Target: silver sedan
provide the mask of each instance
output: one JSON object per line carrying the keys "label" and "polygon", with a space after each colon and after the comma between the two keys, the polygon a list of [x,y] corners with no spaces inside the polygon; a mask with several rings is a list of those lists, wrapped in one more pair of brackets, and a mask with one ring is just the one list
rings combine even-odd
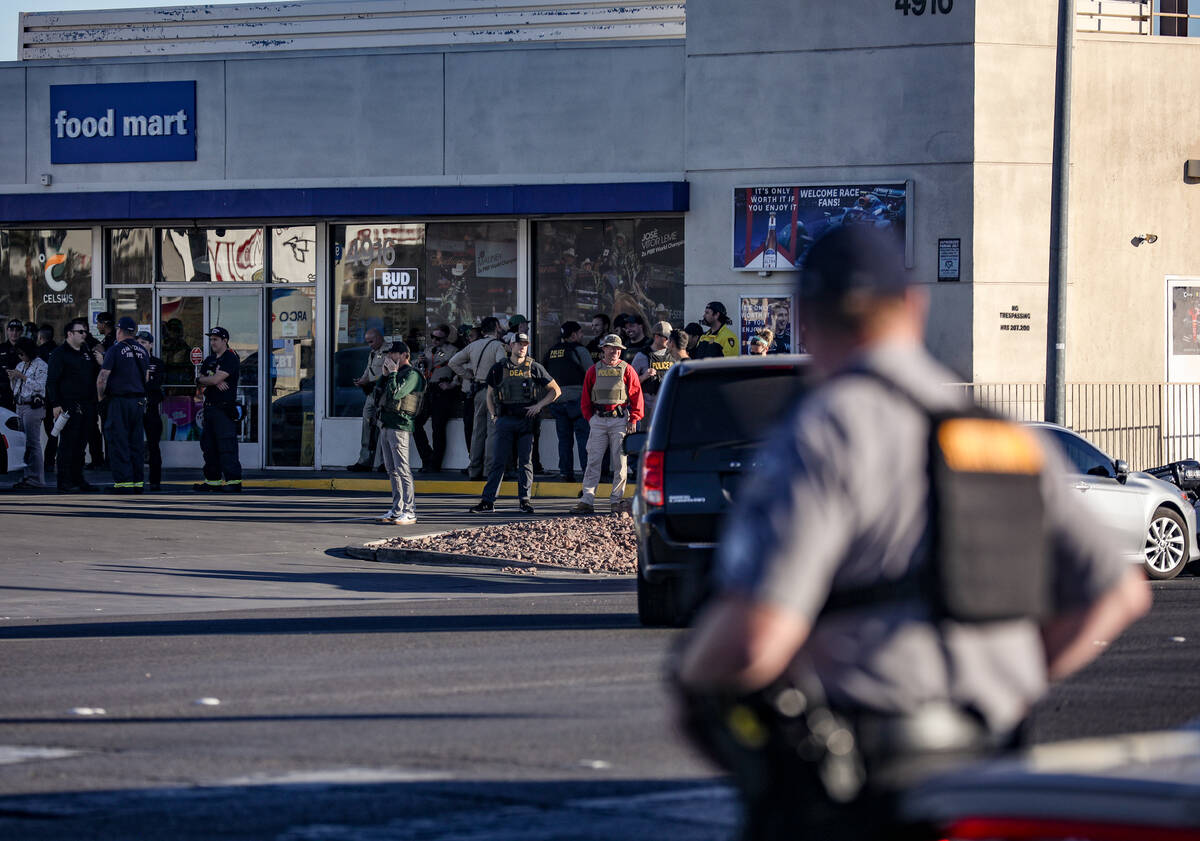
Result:
{"label": "silver sedan", "polygon": [[1186,496],[1179,487],[1142,472],[1130,472],[1125,461],[1114,460],[1074,431],[1050,423],[1032,423],[1059,444],[1072,473],[1068,480],[1097,517],[1112,529],[1121,555],[1131,561],[1142,564],[1148,577],[1162,580],[1176,577],[1189,562],[1200,559],[1200,548],[1196,544],[1196,513]]}

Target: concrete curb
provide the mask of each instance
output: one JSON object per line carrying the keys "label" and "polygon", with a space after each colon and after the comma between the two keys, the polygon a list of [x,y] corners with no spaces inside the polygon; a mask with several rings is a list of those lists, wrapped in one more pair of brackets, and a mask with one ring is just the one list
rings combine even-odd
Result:
{"label": "concrete curb", "polygon": [[347,546],[344,551],[351,557],[361,560],[385,563],[436,565],[481,566],[501,568],[506,567],[514,567],[524,569],[535,569],[540,567],[586,575],[597,575],[587,570],[549,562],[524,562],[484,556],[464,555],[413,549],[400,549],[382,546],[387,540],[369,542],[361,546]]}
{"label": "concrete curb", "polygon": [[[382,479],[339,478],[304,479],[297,478],[276,479],[245,479],[242,484],[247,490],[260,488],[341,491],[359,491],[391,493],[390,480]],[[425,480],[415,480],[414,489],[417,494],[480,496],[485,485],[483,481]],[[581,483],[545,482],[534,481],[531,491],[534,498],[555,498],[572,499],[577,498],[581,490]],[[501,482],[498,497],[517,497],[517,482]],[[191,488],[191,482],[163,482],[164,488]],[[626,486],[624,498],[632,498],[636,491],[635,484],[631,482]],[[598,492],[597,499],[608,499],[607,493]],[[609,488],[607,484],[599,488]]]}

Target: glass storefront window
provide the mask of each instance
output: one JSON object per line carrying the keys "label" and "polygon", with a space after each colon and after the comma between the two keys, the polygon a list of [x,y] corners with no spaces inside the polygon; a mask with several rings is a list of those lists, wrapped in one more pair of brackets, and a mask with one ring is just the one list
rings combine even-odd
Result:
{"label": "glass storefront window", "polygon": [[516,221],[419,224],[389,223],[339,225],[331,227],[334,329],[334,354],[331,404],[333,416],[359,416],[365,395],[353,382],[365,369],[369,351],[365,343],[365,332],[373,326],[382,332],[385,342],[402,339],[415,351],[423,349],[430,324],[471,325],[492,314],[505,320],[515,312],[517,297],[517,225]]}
{"label": "glass storefront window", "polygon": [[151,228],[133,228],[131,229],[116,229],[108,231],[109,257],[109,271],[105,282],[115,285],[147,285],[153,283],[153,233]]}
{"label": "glass storefront window", "polygon": [[236,228],[200,228],[159,229],[160,277],[163,282],[264,282],[264,228],[237,229]]}
{"label": "glass storefront window", "polygon": [[314,463],[315,419],[315,286],[271,290],[270,349],[270,366],[267,380],[269,408],[267,465],[274,466],[311,467]]}
{"label": "glass storefront window", "polygon": [[115,288],[111,287],[106,289],[106,296],[108,303],[108,310],[114,315],[115,320],[125,316],[132,317],[137,324],[139,331],[145,330],[153,333],[155,329],[153,313],[153,290],[149,287]]}
{"label": "glass storefront window", "polygon": [[548,221],[537,223],[534,273],[538,348],[545,349],[558,340],[560,324],[572,319],[585,327],[585,339],[590,339],[590,320],[597,311],[613,317],[621,313],[637,313],[643,317],[648,328],[656,322],[666,320],[679,329],[684,325],[684,222],[682,218],[637,218],[608,220]]}
{"label": "glass storefront window", "polygon": [[271,283],[314,283],[316,279],[316,228],[312,226],[271,228]]}
{"label": "glass storefront window", "polygon": [[380,223],[333,226],[331,230],[334,329],[331,408],[333,416],[355,416],[361,414],[365,393],[352,382],[364,372],[369,352],[364,339],[368,329],[379,329],[387,343],[397,339],[417,341],[423,333],[425,320],[425,280],[423,276],[425,226],[421,224]]}
{"label": "glass storefront window", "polygon": [[456,329],[461,325],[477,325],[484,317],[495,316],[504,320],[515,313],[517,300],[517,227],[515,222],[491,222],[487,223],[430,223],[426,235],[428,291],[427,303],[429,324],[446,323]]}
{"label": "glass storefront window", "polygon": [[0,230],[0,319],[4,322],[14,318],[39,325],[48,324],[54,327],[54,341],[62,342],[64,325],[73,318],[87,316],[89,299],[92,287],[92,238],[90,230]]}

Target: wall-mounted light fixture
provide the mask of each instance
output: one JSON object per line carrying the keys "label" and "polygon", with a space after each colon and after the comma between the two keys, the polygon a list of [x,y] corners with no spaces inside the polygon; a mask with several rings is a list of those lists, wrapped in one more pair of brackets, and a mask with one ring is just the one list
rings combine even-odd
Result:
{"label": "wall-mounted light fixture", "polygon": [[1158,238],[1156,234],[1150,233],[1137,235],[1131,239],[1131,244],[1135,247],[1140,246],[1143,242],[1152,244],[1156,242]]}
{"label": "wall-mounted light fixture", "polygon": [[1185,179],[1189,181],[1200,181],[1200,159],[1189,159],[1185,161]]}

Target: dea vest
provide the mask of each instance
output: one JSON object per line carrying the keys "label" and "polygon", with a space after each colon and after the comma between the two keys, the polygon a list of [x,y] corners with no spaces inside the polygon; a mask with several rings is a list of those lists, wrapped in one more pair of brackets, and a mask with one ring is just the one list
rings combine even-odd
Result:
{"label": "dea vest", "polygon": [[532,376],[532,360],[526,358],[522,365],[515,365],[506,359],[503,378],[497,392],[497,397],[502,405],[511,406],[532,404],[537,402],[537,385]]}
{"label": "dea vest", "polygon": [[657,394],[662,384],[662,379],[675,363],[665,348],[660,351],[647,351],[646,355],[649,361],[650,367],[656,371],[656,376],[648,379],[642,383],[643,393],[651,395]]}
{"label": "dea vest", "polygon": [[628,400],[628,394],[624,380],[624,373],[628,365],[622,360],[618,360],[614,365],[608,366],[601,363],[596,364],[596,378],[592,390],[591,397],[593,404],[607,406],[624,405]]}
{"label": "dea vest", "polygon": [[553,379],[562,387],[583,385],[586,372],[579,364],[576,350],[580,345],[574,342],[560,341],[551,347],[546,356],[545,366]]}

